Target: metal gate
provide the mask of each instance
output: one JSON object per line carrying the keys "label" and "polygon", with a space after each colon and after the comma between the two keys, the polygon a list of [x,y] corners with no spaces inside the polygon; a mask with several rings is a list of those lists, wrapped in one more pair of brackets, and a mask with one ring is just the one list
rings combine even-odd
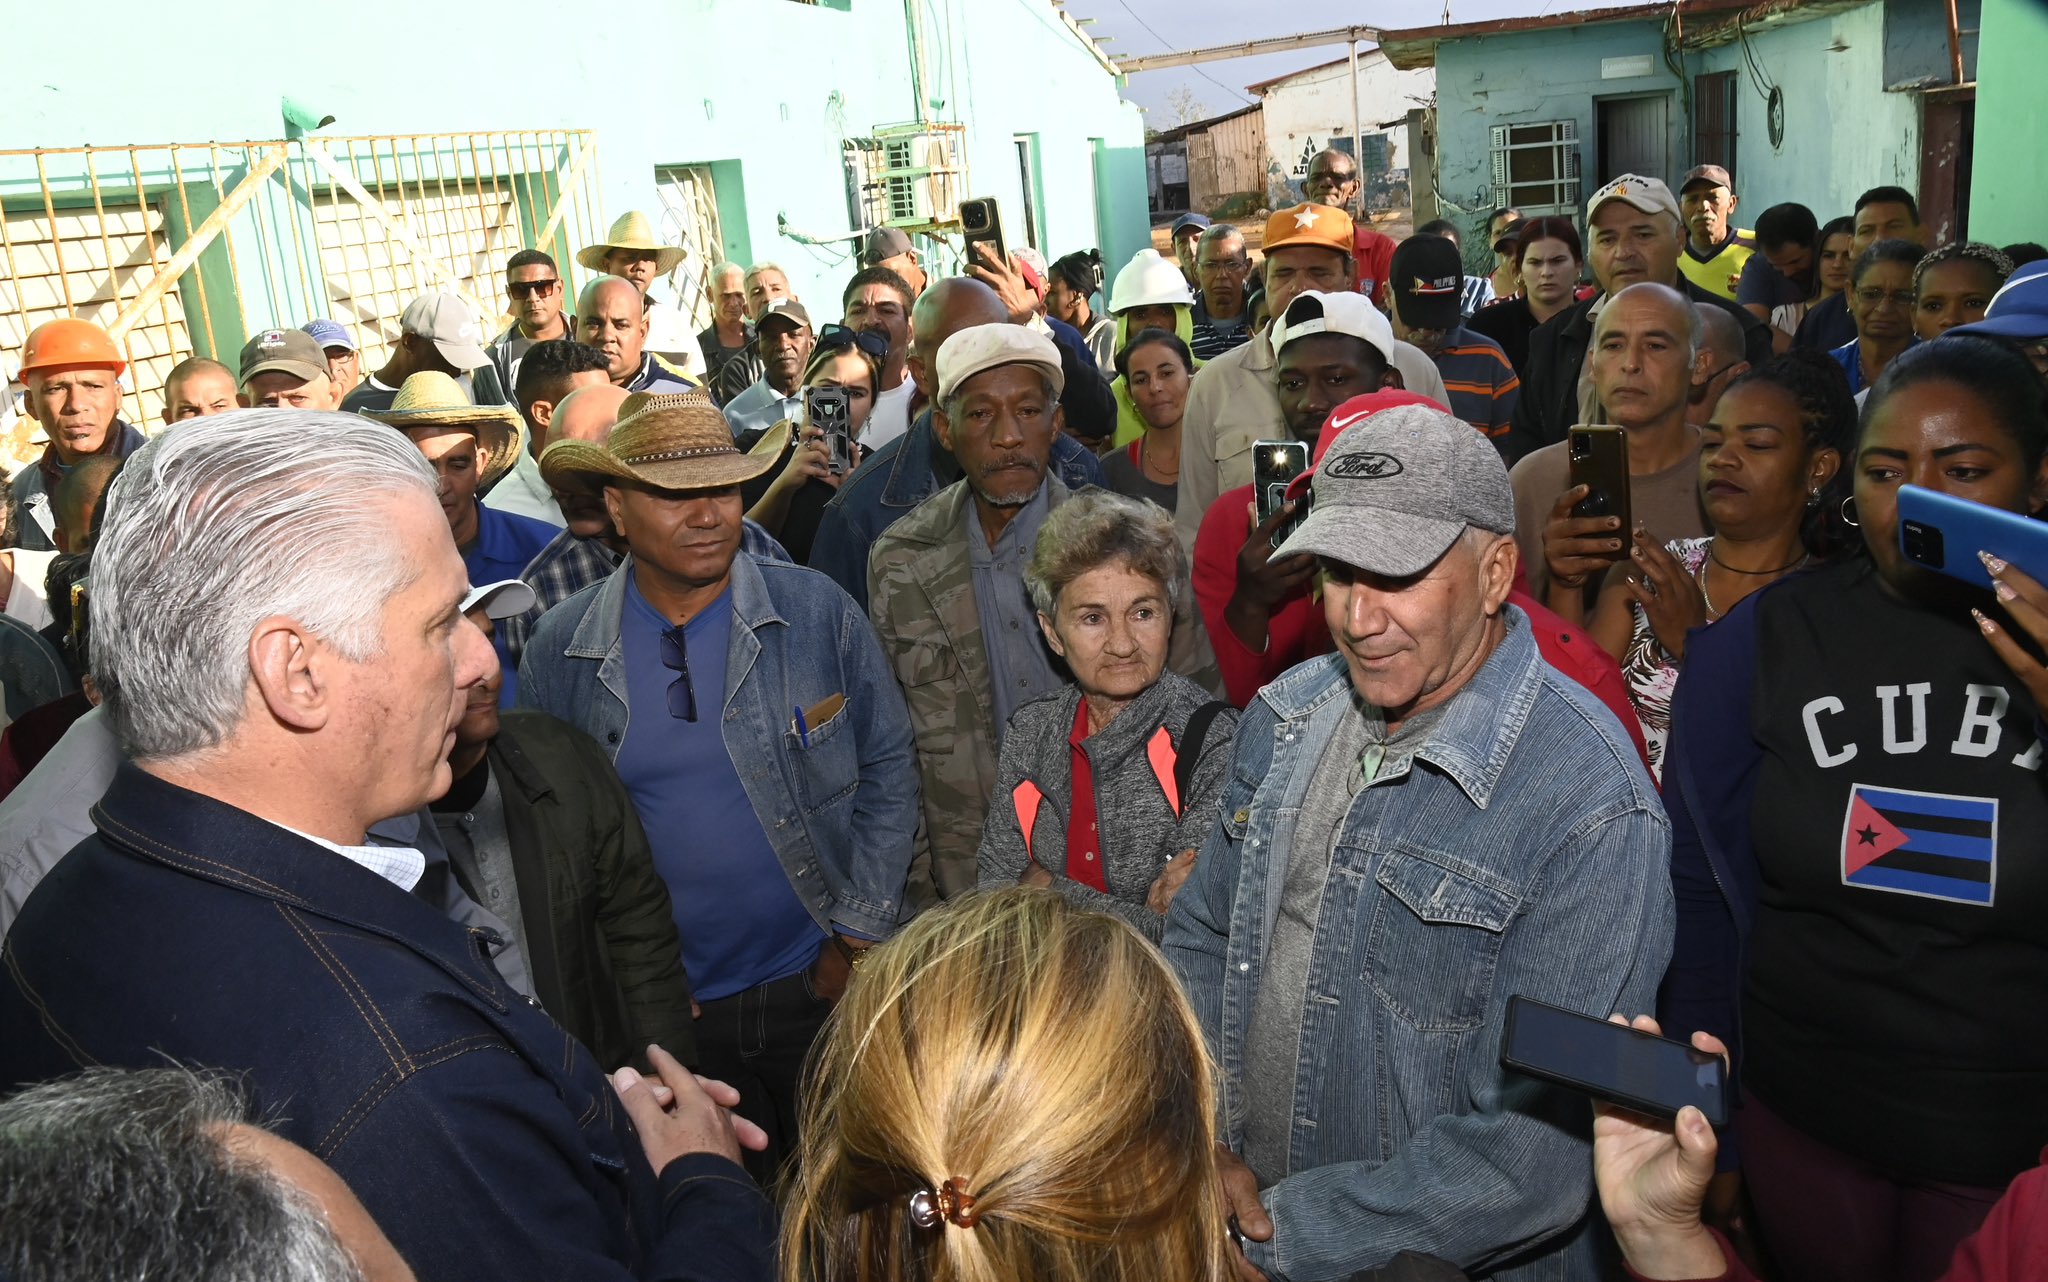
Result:
{"label": "metal gate", "polygon": [[684,247],[686,256],[669,275],[669,286],[675,303],[696,330],[711,325],[713,309],[709,277],[723,256],[723,241],[714,179],[710,166],[678,166],[658,169],[655,177],[660,208],[657,236],[664,243]]}
{"label": "metal gate", "polygon": [[[501,263],[519,247],[533,246],[554,254],[572,295],[579,283],[573,252],[604,234],[594,135],[584,130],[391,135],[121,147],[0,151],[0,364],[12,376],[27,332],[46,320],[70,314],[105,326],[130,357],[125,414],[145,431],[159,421],[164,377],[177,362],[198,353],[233,364],[248,334],[273,325],[294,326],[324,315],[352,327],[370,369],[387,359],[404,305],[421,293],[445,289],[464,295],[487,326],[508,324]],[[0,455],[26,456],[29,426],[1,422]],[[10,397],[0,400],[0,421],[9,417]]]}

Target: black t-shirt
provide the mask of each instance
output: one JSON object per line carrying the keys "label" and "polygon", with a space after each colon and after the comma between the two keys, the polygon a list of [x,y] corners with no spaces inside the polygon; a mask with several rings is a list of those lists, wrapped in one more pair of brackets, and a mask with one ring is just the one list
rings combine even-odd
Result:
{"label": "black t-shirt", "polygon": [[1764,753],[1751,823],[1761,886],[1742,1003],[1747,1083],[1767,1105],[1816,1139],[1888,1171],[1928,1179],[1997,1188],[2038,1161],[2048,1130],[2048,800],[2036,708],[1963,611],[1912,606],[1886,593],[1870,563],[1860,561],[1807,575],[1759,601],[1758,674],[1751,723]]}
{"label": "black t-shirt", "polygon": [[[807,566],[824,509],[838,492],[837,488],[818,478],[810,477],[790,495],[781,530],[772,532],[796,564]],[[764,497],[774,481],[787,466],[796,449],[796,439],[792,437],[773,468],[741,486],[742,503],[749,510]],[[750,452],[770,428],[763,428],[741,434],[736,443],[740,450]],[[870,452],[856,443],[856,467]]]}

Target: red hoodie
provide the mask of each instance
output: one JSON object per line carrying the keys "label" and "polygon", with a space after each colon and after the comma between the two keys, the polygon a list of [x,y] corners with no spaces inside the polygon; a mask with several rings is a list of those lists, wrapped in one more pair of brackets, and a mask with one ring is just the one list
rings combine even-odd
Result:
{"label": "red hoodie", "polygon": [[[1319,602],[1307,590],[1279,606],[1270,616],[1265,652],[1252,652],[1230,628],[1223,615],[1236,587],[1237,558],[1252,528],[1253,486],[1225,491],[1204,515],[1193,552],[1192,584],[1231,703],[1246,707],[1259,689],[1290,667],[1336,649]],[[1518,566],[1515,585],[1507,600],[1528,614],[1534,639],[1545,661],[1586,688],[1614,714],[1648,766],[1646,747],[1616,661],[1580,630],[1544,607],[1525,591],[1526,580]],[[1313,454],[1318,464],[1342,429],[1355,425],[1358,416],[1413,403],[1444,409],[1434,401],[1399,389],[1386,389],[1348,400],[1331,413]]]}

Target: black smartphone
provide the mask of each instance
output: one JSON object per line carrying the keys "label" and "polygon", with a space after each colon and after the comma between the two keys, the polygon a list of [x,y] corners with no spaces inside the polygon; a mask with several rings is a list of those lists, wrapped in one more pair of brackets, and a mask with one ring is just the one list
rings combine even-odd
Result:
{"label": "black smartphone", "polygon": [[[1263,440],[1253,442],[1254,462],[1254,483],[1257,522],[1262,524],[1287,502],[1286,493],[1292,481],[1309,468],[1309,446],[1297,440]],[[1287,539],[1307,516],[1313,495],[1304,494],[1293,517],[1274,532],[1273,543],[1276,548]]]}
{"label": "black smartphone", "polygon": [[1630,552],[1633,526],[1630,497],[1627,440],[1624,430],[1613,426],[1575,425],[1568,430],[1568,454],[1571,486],[1586,485],[1590,493],[1573,508],[1574,517],[1617,516],[1622,521],[1618,533],[1622,545],[1616,559],[1625,558]]}
{"label": "black smartphone", "polygon": [[1728,1107],[1726,1071],[1721,1057],[1674,1040],[1516,995],[1509,999],[1500,1062],[1506,1067],[1654,1117],[1673,1118],[1687,1104],[1697,1107],[1716,1128],[1726,1124]]}
{"label": "black smartphone", "polygon": [[1907,483],[1899,487],[1896,498],[1901,549],[1911,562],[1989,591],[1993,582],[1977,553],[1987,551],[2037,579],[2048,578],[2048,523]]}
{"label": "black smartphone", "polygon": [[968,266],[976,265],[980,260],[972,248],[978,243],[989,243],[998,261],[1007,265],[1008,257],[997,202],[993,197],[967,198],[960,203],[959,214],[963,229],[965,258]]}
{"label": "black smartphone", "polygon": [[853,470],[853,442],[850,427],[849,397],[846,389],[837,387],[808,387],[804,392],[806,425],[821,430],[829,452],[828,469],[835,475],[845,475]]}

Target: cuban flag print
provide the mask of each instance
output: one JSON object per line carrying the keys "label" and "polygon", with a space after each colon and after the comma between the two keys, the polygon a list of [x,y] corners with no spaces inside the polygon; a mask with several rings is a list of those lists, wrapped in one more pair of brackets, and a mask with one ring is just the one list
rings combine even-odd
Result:
{"label": "cuban flag print", "polygon": [[1995,901],[1998,800],[1892,789],[1856,784],[1851,791],[1842,840],[1842,880],[1847,885],[1969,904],[1990,905]]}

